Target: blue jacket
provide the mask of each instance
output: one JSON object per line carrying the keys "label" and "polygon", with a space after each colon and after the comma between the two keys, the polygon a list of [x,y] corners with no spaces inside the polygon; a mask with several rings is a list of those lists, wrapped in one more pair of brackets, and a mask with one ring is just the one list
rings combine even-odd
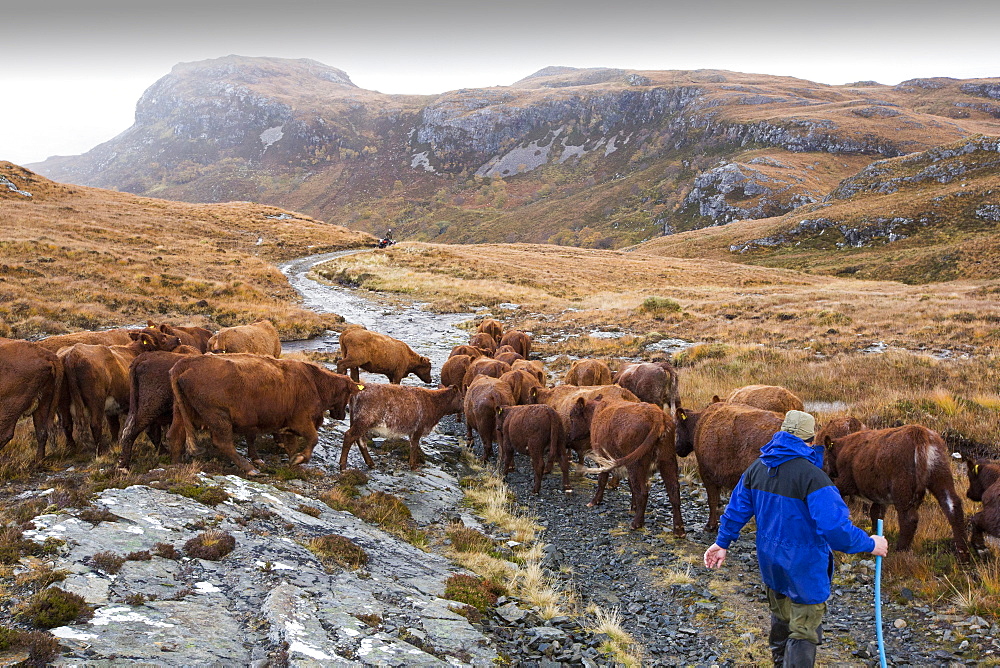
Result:
{"label": "blue jacket", "polygon": [[779,430],[761,450],[761,455],[744,473],[733,492],[726,510],[721,519],[716,544],[727,549],[751,517],[756,517],[756,545],[762,579],[767,586],[801,604],[823,603],[829,597],[833,565],[832,549],[847,553],[869,552],[874,549],[874,539],[850,522],[849,511],[838,491],[821,467],[823,455],[822,448],[814,448],[790,433]]}

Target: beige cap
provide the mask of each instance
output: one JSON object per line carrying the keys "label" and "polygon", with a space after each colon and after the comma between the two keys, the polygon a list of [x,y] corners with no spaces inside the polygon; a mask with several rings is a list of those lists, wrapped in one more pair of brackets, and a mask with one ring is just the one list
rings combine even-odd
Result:
{"label": "beige cap", "polygon": [[815,418],[808,413],[796,410],[791,410],[786,413],[784,420],[781,426],[781,430],[787,432],[804,440],[815,437]]}

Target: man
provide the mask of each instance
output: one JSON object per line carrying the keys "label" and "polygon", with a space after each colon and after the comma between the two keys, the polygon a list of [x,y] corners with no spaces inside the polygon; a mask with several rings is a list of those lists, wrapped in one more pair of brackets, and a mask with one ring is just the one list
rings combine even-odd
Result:
{"label": "man", "polygon": [[814,438],[815,420],[809,413],[794,410],[787,412],[781,428],[761,450],[761,456],[745,472],[733,492],[720,524],[717,540],[703,555],[707,568],[719,568],[725,560],[728,548],[751,517],[756,517],[756,543],[760,572],[767,589],[771,618],[769,641],[775,666],[809,667],[814,666],[817,646],[822,640],[822,621],[830,591],[833,563],[832,549],[847,553],[869,552],[880,557],[887,554],[887,540],[880,536],[869,536],[851,523],[848,509],[837,489],[822,469],[823,448],[810,446]]}

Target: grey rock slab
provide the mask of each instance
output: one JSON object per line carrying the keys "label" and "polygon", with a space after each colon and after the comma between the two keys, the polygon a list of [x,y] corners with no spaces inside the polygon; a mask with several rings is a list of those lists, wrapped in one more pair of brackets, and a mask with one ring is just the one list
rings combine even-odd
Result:
{"label": "grey rock slab", "polygon": [[69,576],[63,581],[58,583],[58,587],[66,591],[82,596],[88,605],[103,605],[109,603],[109,592],[111,584],[111,580],[93,572],[85,574],[76,574]]}

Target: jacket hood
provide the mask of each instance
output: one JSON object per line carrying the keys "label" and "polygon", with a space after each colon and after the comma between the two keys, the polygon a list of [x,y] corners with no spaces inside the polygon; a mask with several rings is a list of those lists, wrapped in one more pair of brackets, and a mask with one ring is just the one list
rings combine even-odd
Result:
{"label": "jacket hood", "polygon": [[823,464],[823,447],[812,447],[800,438],[788,432],[778,431],[767,444],[761,448],[761,460],[769,468],[774,468],[791,459],[798,457],[803,458],[822,469]]}

